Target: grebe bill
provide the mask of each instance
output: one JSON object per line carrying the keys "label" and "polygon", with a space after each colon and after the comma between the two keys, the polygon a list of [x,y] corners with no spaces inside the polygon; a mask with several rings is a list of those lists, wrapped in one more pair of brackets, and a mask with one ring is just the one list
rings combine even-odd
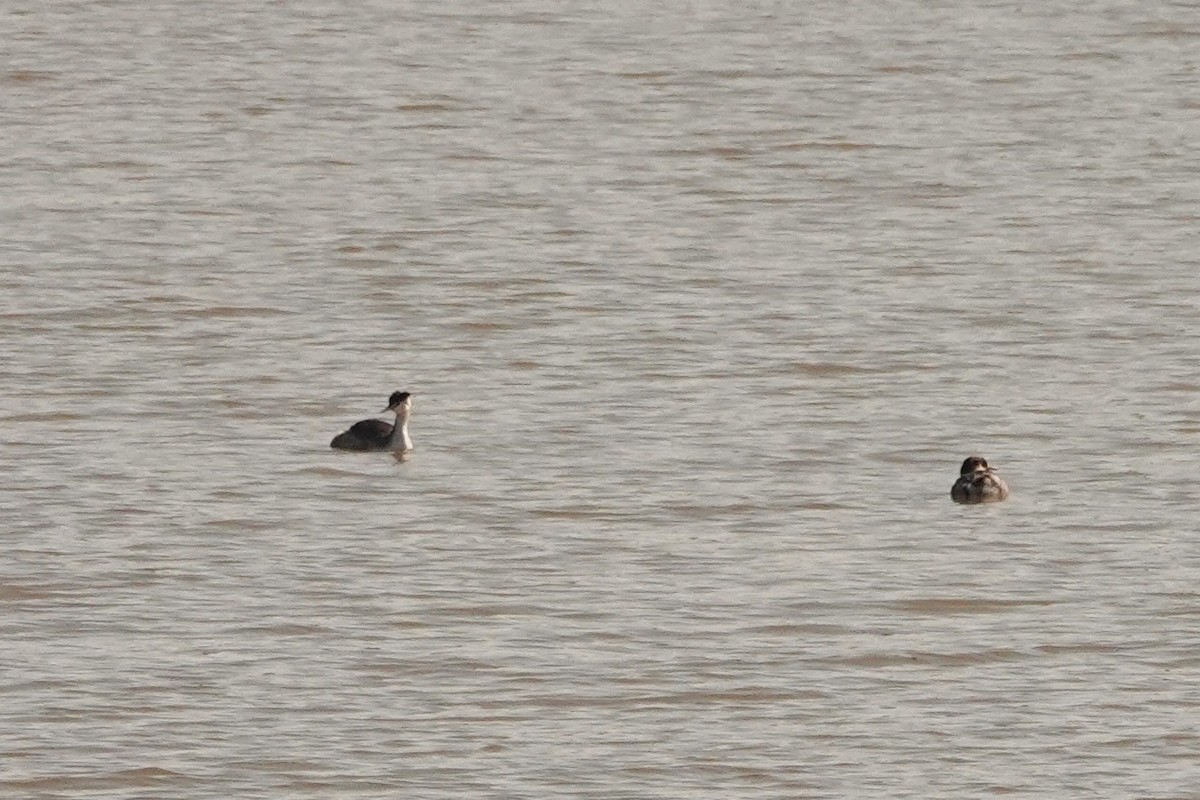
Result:
{"label": "grebe bill", "polygon": [[357,422],[346,431],[335,436],[331,442],[331,448],[358,451],[376,451],[387,450],[408,451],[414,449],[408,430],[408,422],[412,406],[412,399],[409,392],[397,391],[392,394],[383,413],[390,412],[395,413],[396,421],[394,425],[377,419],[370,419]]}

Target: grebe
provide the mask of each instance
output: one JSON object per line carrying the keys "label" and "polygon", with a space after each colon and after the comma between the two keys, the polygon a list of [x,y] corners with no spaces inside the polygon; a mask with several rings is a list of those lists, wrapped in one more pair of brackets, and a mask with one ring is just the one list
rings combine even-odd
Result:
{"label": "grebe", "polygon": [[413,446],[408,431],[408,421],[412,406],[411,396],[408,392],[397,391],[390,396],[387,408],[382,413],[392,411],[397,417],[394,425],[375,419],[364,420],[354,424],[346,431],[337,435],[331,442],[331,448],[360,451],[377,451],[384,450],[407,451],[412,450]]}
{"label": "grebe", "polygon": [[951,488],[951,497],[955,502],[967,504],[998,502],[1007,498],[1009,494],[1009,487],[996,473],[982,456],[970,456],[964,460],[960,470],[960,476]]}

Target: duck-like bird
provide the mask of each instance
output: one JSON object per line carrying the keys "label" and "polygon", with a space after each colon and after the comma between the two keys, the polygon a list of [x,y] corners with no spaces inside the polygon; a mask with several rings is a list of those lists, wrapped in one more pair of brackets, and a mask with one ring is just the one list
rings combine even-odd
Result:
{"label": "duck-like bird", "polygon": [[404,391],[396,391],[390,396],[387,407],[382,413],[391,412],[395,414],[396,420],[394,425],[377,419],[370,419],[357,422],[347,430],[335,436],[331,442],[331,447],[338,449],[360,451],[380,451],[384,450],[403,451],[412,450],[413,446],[408,430],[408,422],[412,406],[411,393]]}
{"label": "duck-like bird", "polygon": [[998,502],[1008,498],[1009,488],[982,456],[969,456],[962,464],[959,477],[951,488],[951,497],[955,502],[967,504]]}

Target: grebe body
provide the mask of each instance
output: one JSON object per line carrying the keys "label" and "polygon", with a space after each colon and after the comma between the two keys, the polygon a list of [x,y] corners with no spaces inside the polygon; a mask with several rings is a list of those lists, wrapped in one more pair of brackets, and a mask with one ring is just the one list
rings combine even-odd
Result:
{"label": "grebe body", "polygon": [[412,450],[413,446],[408,430],[408,422],[412,406],[411,396],[408,392],[397,391],[390,396],[388,405],[382,413],[393,412],[396,418],[395,425],[376,419],[370,419],[357,422],[347,430],[335,436],[331,442],[331,448],[358,451],[380,451],[384,450],[405,451]]}

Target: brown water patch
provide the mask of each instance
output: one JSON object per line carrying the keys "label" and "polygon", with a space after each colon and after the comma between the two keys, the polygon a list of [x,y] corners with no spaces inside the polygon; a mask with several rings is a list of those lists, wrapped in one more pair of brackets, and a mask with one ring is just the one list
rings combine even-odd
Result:
{"label": "brown water patch", "polygon": [[[627,696],[551,695],[540,699],[539,705],[555,708],[626,707],[642,710],[652,707],[735,704],[740,705],[772,704],[800,699],[821,699],[827,697],[826,693],[814,690],[783,691],[764,687],[743,687],[726,690],[692,690],[673,693],[648,694]],[[493,704],[499,706],[512,705],[507,701]]]}
{"label": "brown water patch", "polygon": [[914,199],[930,199],[961,198],[975,191],[975,187],[956,185],[937,182],[939,183],[928,183],[911,186],[907,193],[899,193]]}
{"label": "brown water patch", "polygon": [[839,510],[848,508],[848,505],[819,501],[807,501],[791,504],[791,509],[826,511]]}
{"label": "brown water patch", "polygon": [[484,618],[500,616],[542,616],[546,613],[545,609],[535,606],[515,604],[504,604],[498,603],[485,605],[446,607],[439,609],[435,612],[437,616],[447,616],[467,618]]}
{"label": "brown water patch", "polygon": [[822,623],[812,623],[808,624],[779,624],[760,626],[748,629],[750,633],[780,636],[803,636],[815,634],[828,635],[837,635],[850,633],[850,629],[843,625]]}
{"label": "brown water patch", "polygon": [[1183,658],[1165,659],[1160,661],[1150,662],[1157,666],[1164,667],[1169,670],[1185,669],[1192,670],[1200,665],[1200,656],[1188,656]]}
{"label": "brown water patch", "polygon": [[1169,27],[1141,31],[1135,35],[1141,38],[1158,38],[1171,40],[1200,38],[1200,29],[1196,29],[1179,27]]}
{"label": "brown water patch", "polygon": [[157,513],[155,510],[133,506],[125,505],[113,506],[109,511],[114,514],[128,516],[150,516]]}
{"label": "brown water patch", "polygon": [[1050,655],[1082,653],[1080,654],[1105,654],[1118,652],[1121,648],[1114,645],[1095,643],[1082,643],[1080,644],[1058,645],[1041,645],[1034,648],[1039,652]]}
{"label": "brown water patch", "polygon": [[45,589],[33,589],[25,587],[9,585],[0,585],[0,601],[13,602],[19,602],[51,599],[60,593],[56,591]]}
{"label": "brown water patch", "polygon": [[471,332],[489,332],[506,330],[513,327],[505,323],[482,321],[484,322],[465,322],[456,324],[455,327],[461,330]]}
{"label": "brown water patch", "polygon": [[7,71],[3,74],[1,82],[7,84],[20,85],[24,85],[54,81],[57,77],[57,73],[49,71],[19,69]]}
{"label": "brown water patch", "polygon": [[154,767],[122,770],[93,776],[51,776],[21,780],[0,781],[0,788],[4,787],[27,791],[80,791],[146,787],[159,785],[169,781],[174,785],[187,778],[181,773]]}
{"label": "brown water patch", "polygon": [[256,759],[252,760],[231,761],[231,766],[239,767],[267,772],[301,772],[324,769],[322,765],[310,762],[279,759]]}
{"label": "brown water patch", "polygon": [[484,153],[452,153],[441,156],[441,160],[452,161],[485,162],[503,161],[500,157]]}
{"label": "brown water patch", "polygon": [[417,630],[430,627],[425,623],[409,619],[395,620],[387,622],[387,627],[396,630]]}
{"label": "brown water patch", "polygon": [[826,150],[852,151],[875,148],[879,145],[844,140],[838,141],[826,141],[795,142],[781,145],[776,149],[787,150],[807,150],[811,149]]}
{"label": "brown water patch", "polygon": [[319,625],[292,623],[281,623],[273,625],[237,627],[234,632],[241,634],[263,634],[283,636],[313,636],[331,634],[331,629]]}
{"label": "brown water patch", "polygon": [[932,68],[922,65],[884,65],[877,68],[877,71],[884,74],[916,74],[921,75],[930,74],[934,72]]}
{"label": "brown water patch", "polygon": [[75,421],[83,419],[83,415],[67,412],[37,412],[33,413],[17,414],[1,418],[5,421],[10,422],[58,422]]}
{"label": "brown water patch", "polygon": [[1099,51],[1076,51],[1078,52],[1065,53],[1060,56],[1061,59],[1067,61],[1092,61],[1096,60],[1111,61],[1118,61],[1122,58],[1118,53]]}
{"label": "brown water patch", "polygon": [[115,321],[106,323],[82,324],[78,326],[80,331],[117,331],[125,333],[154,333],[168,329],[167,323],[132,323],[125,321]]}
{"label": "brown water patch", "polygon": [[867,374],[877,371],[877,369],[852,365],[827,362],[789,362],[782,371],[817,377],[835,377],[858,374]]}
{"label": "brown water patch", "polygon": [[906,653],[873,653],[841,658],[824,659],[828,663],[854,667],[881,668],[903,666],[963,667],[1018,660],[1025,656],[1015,650],[1004,648],[994,648],[976,652],[954,653],[938,653],[917,651]]}
{"label": "brown water patch", "polygon": [[392,795],[396,789],[396,783],[359,779],[349,779],[342,777],[336,783],[314,780],[304,780],[290,781],[281,788],[286,790],[294,787],[300,790],[311,788],[318,789],[329,789],[335,786],[336,792],[326,791],[318,796],[344,795],[348,792],[368,792],[370,796],[384,797]]}
{"label": "brown water patch", "polygon": [[396,111],[421,113],[453,111],[457,109],[451,104],[435,102],[416,102],[399,104],[395,108]]}
{"label": "brown water patch", "polygon": [[360,477],[361,473],[353,471],[334,468],[332,467],[305,467],[305,468],[294,470],[291,474],[308,474],[323,477]]}
{"label": "brown water patch", "polygon": [[[737,160],[745,158],[752,153],[749,149],[740,147],[720,146],[699,148],[667,148],[653,151],[653,155],[671,158],[678,157],[714,156],[730,160]],[[720,194],[735,197],[743,196],[740,192],[727,191],[714,193],[710,190],[704,190],[703,195]]]}
{"label": "brown water patch", "polygon": [[181,209],[178,213],[184,216],[211,217],[231,217],[236,216],[240,213],[236,211],[218,209],[198,208],[191,208],[189,209]]}
{"label": "brown water patch", "polygon": [[676,74],[672,72],[658,70],[660,71],[620,71],[616,73],[617,77],[630,79],[643,80],[652,80],[656,81],[673,78]]}
{"label": "brown water patch", "polygon": [[588,519],[610,521],[622,520],[627,516],[609,509],[597,507],[585,508],[574,507],[576,508],[545,508],[532,510],[532,515],[539,518],[577,520]]}
{"label": "brown water patch", "polygon": [[369,661],[358,664],[352,667],[354,671],[387,676],[415,673],[442,673],[459,672],[466,673],[497,670],[499,668],[494,664],[475,659],[447,657],[434,662],[426,661],[390,660],[386,661]]}
{"label": "brown water patch", "polygon": [[1198,388],[1198,384],[1188,381],[1175,381],[1162,384],[1154,388],[1156,391],[1171,392],[1177,392],[1191,394],[1195,394]]}
{"label": "brown water patch", "polygon": [[280,526],[276,520],[263,520],[247,518],[227,518],[229,519],[214,520],[203,523],[203,528],[232,531],[257,530],[272,530]]}
{"label": "brown water patch", "polygon": [[903,612],[937,616],[955,614],[980,614],[1001,613],[1017,608],[1029,606],[1051,606],[1057,602],[1052,600],[1002,600],[982,598],[918,598],[900,601],[890,604],[891,608]]}
{"label": "brown water patch", "polygon": [[132,170],[147,171],[153,168],[153,165],[145,162],[123,159],[116,159],[112,160],[88,162],[80,164],[81,168],[89,169],[116,170]]}
{"label": "brown water patch", "polygon": [[724,517],[733,514],[743,514],[757,511],[759,507],[746,503],[731,503],[723,505],[689,504],[673,504],[664,506],[665,510],[693,519],[699,520]]}
{"label": "brown water patch", "polygon": [[734,80],[759,77],[759,73],[755,70],[736,68],[720,69],[705,70],[703,74],[715,78],[727,80]]}
{"label": "brown water patch", "polygon": [[234,306],[215,306],[207,308],[180,312],[180,316],[206,319],[211,318],[230,318],[235,319],[249,317],[286,316],[294,313],[276,308],[253,306],[238,307]]}

